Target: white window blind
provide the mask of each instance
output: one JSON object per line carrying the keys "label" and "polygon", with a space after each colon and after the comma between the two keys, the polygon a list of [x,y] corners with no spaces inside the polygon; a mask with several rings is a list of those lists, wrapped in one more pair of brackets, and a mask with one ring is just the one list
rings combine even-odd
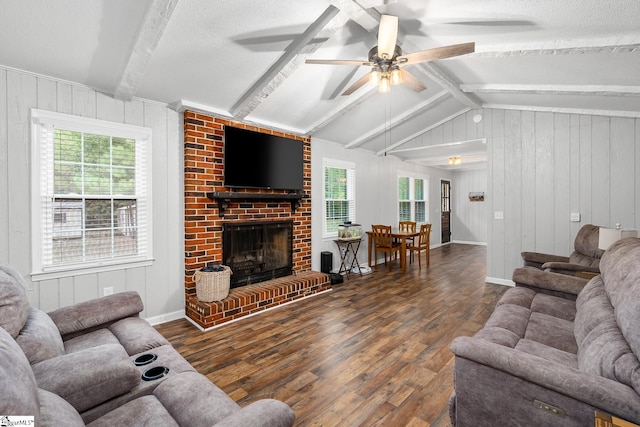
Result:
{"label": "white window blind", "polygon": [[152,259],[151,212],[151,129],[32,109],[33,183],[33,217],[32,221],[34,238],[33,257],[34,275],[37,281],[38,274],[119,265],[132,262],[148,261]]}
{"label": "white window blind", "polygon": [[323,187],[324,201],[323,205],[324,229],[324,237],[333,237],[337,236],[338,226],[346,221],[355,222],[356,217],[355,206],[355,165],[352,163],[333,160],[325,159],[323,163],[324,175]]}

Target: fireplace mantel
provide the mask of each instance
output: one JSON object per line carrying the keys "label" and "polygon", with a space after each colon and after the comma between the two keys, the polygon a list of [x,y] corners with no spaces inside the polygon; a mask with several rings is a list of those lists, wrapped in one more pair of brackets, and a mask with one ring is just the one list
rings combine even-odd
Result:
{"label": "fireplace mantel", "polygon": [[209,192],[206,196],[210,199],[218,201],[219,216],[224,218],[224,212],[231,200],[273,200],[280,201],[285,200],[290,201],[292,214],[296,212],[296,208],[300,206],[300,202],[304,195],[303,193],[260,193],[238,192]]}

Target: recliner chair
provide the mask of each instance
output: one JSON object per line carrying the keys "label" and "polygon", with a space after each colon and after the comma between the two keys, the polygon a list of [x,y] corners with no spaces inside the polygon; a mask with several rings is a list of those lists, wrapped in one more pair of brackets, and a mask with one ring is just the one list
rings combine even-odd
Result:
{"label": "recliner chair", "polygon": [[600,274],[599,263],[604,251],[598,248],[599,232],[599,226],[589,224],[585,224],[579,231],[576,236],[574,243],[574,251],[569,257],[535,252],[522,252],[521,255],[524,261],[524,266],[534,267],[542,270],[574,276],[580,273]]}

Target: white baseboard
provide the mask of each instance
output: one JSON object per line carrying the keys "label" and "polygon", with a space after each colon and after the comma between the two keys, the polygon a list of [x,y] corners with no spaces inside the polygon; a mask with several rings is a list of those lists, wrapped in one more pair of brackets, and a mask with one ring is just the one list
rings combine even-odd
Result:
{"label": "white baseboard", "polygon": [[486,277],[484,282],[495,284],[513,287],[515,286],[515,282],[511,280],[492,277]]}
{"label": "white baseboard", "polygon": [[183,318],[185,317],[185,310],[180,310],[171,313],[167,313],[157,316],[150,317],[144,319],[152,325],[156,325]]}
{"label": "white baseboard", "polygon": [[462,244],[473,245],[487,246],[487,244],[488,243],[484,242],[466,241],[454,240],[450,243]]}

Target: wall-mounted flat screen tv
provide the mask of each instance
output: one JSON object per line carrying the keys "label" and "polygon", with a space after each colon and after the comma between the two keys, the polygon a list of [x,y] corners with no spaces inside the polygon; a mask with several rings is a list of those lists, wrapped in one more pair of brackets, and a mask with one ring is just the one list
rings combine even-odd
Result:
{"label": "wall-mounted flat screen tv", "polygon": [[259,188],[290,190],[303,190],[303,142],[291,139],[257,132],[225,125],[224,134],[224,185],[228,187]]}

